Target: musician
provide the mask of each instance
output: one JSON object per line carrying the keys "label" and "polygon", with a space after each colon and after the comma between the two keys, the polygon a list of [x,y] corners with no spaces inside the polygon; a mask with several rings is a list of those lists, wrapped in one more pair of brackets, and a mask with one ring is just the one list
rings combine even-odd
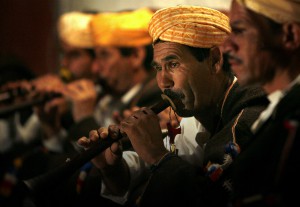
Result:
{"label": "musician", "polygon": [[[268,103],[264,93],[259,87],[241,87],[232,73],[220,48],[223,42],[231,32],[228,17],[222,13],[213,9],[194,6],[186,6],[182,5],[159,10],[152,17],[149,24],[149,32],[152,38],[154,50],[153,67],[156,71],[156,79],[161,90],[172,99],[181,101],[176,108],[176,113],[183,117],[192,117],[204,127],[205,131],[193,131],[185,130],[190,122],[181,122],[182,134],[175,136],[180,143],[175,143],[176,150],[165,149],[158,117],[148,108],[143,108],[122,121],[119,126],[110,126],[110,132],[106,127],[91,131],[89,138],[85,137],[79,138],[78,143],[87,148],[93,145],[100,137],[105,139],[108,133],[113,137],[121,131],[126,134],[130,140],[135,152],[123,151],[120,142],[116,142],[92,161],[100,170],[104,184],[101,192],[117,202],[130,205],[134,204],[140,206],[226,206],[228,198],[227,192],[230,188],[230,183],[226,181],[230,174],[226,175],[226,169],[233,159],[246,147],[245,143],[249,140],[252,135],[250,128],[253,122]],[[133,196],[135,188],[146,174],[147,179],[138,197]],[[193,163],[192,158],[197,154],[196,150],[203,150],[203,163]],[[196,149],[189,151],[184,148],[185,143],[195,142],[199,143]]]}
{"label": "musician", "polygon": [[[59,76],[44,76],[35,81],[35,84],[39,91],[47,91],[61,93],[64,97],[64,102],[69,104],[63,109],[60,105],[59,99],[55,99],[46,103],[43,110],[39,110],[44,116],[45,111],[47,116],[54,114],[57,116],[61,115],[61,127],[67,130],[75,123],[82,121],[87,117],[92,116],[94,111],[94,107],[88,107],[91,105],[95,107],[98,93],[96,85],[97,83],[97,76],[94,75],[92,71],[92,66],[95,56],[93,48],[93,41],[91,37],[91,31],[89,25],[94,13],[88,12],[71,11],[64,13],[58,18],[57,25],[57,32],[59,40],[59,44],[61,49],[61,67]],[[53,113],[46,112],[52,110],[57,107],[62,108]],[[59,84],[60,80],[64,81],[67,84]],[[67,98],[69,102],[65,102]],[[53,83],[58,82],[58,85]],[[86,103],[88,99],[89,104]],[[59,131],[56,128],[55,131]]]}
{"label": "musician", "polygon": [[233,70],[238,74],[240,83],[244,85],[250,85],[257,84],[261,85],[268,95],[270,103],[255,123],[252,128],[255,133],[248,148],[237,159],[234,166],[234,175],[233,179],[234,193],[233,206],[293,206],[299,202],[298,192],[299,182],[299,141],[300,101],[299,103],[300,83],[300,1],[284,0],[273,1],[271,0],[245,1],[233,0],[230,12],[230,23],[234,31],[226,42],[226,50],[230,55]]}
{"label": "musician", "polygon": [[[92,122],[96,122],[100,126],[106,126],[116,122],[114,115],[115,112],[121,112],[126,109],[136,106],[150,105],[161,99],[161,92],[158,87],[154,76],[154,72],[151,68],[151,62],[153,54],[153,50],[151,44],[151,39],[147,31],[147,23],[151,17],[152,13],[149,9],[140,9],[142,10],[110,13],[99,13],[92,18],[91,25],[92,36],[95,46],[94,46],[96,57],[93,66],[93,71],[105,84],[109,89],[109,94],[103,97],[97,104],[94,117],[90,117],[73,127],[71,133],[77,138],[87,134],[86,125],[90,126]],[[130,28],[131,25],[136,27]]]}
{"label": "musician", "polygon": [[[18,180],[25,180],[46,172],[64,163],[67,159],[77,155],[79,147],[73,141],[68,139],[68,130],[71,125],[93,115],[94,108],[87,110],[84,103],[88,102],[89,107],[93,101],[95,107],[97,99],[97,93],[91,68],[94,58],[94,54],[92,41],[89,30],[89,24],[92,14],[80,12],[71,12],[62,14],[58,21],[58,33],[63,52],[61,65],[70,72],[61,76],[53,74],[47,74],[32,80],[28,83],[33,87],[31,93],[35,93],[38,97],[54,92],[64,96],[51,99],[44,103],[34,106],[35,113],[38,115],[38,121],[41,133],[38,138],[28,146],[23,146],[13,157],[9,166],[5,167],[6,173],[11,174]],[[55,192],[51,192],[52,197],[45,193],[46,197],[40,198],[36,198],[37,202],[41,201],[41,205],[58,205],[58,201],[63,199],[62,205],[72,205],[79,204],[80,199],[84,196],[81,190],[77,192],[77,181],[81,173],[84,173],[86,169],[80,170],[70,178],[68,185],[58,184],[58,188]],[[99,126],[96,123],[87,125],[86,131]],[[1,181],[4,183],[8,182],[1,175]],[[14,188],[13,182],[8,188]],[[8,193],[10,189],[6,189]],[[15,160],[19,161],[16,164]],[[83,180],[78,182],[83,183]],[[82,184],[81,188],[85,187]],[[9,194],[5,196],[9,197]]]}
{"label": "musician", "polygon": [[[11,150],[13,145],[17,143],[27,143],[39,136],[40,131],[39,130],[38,117],[33,113],[32,109],[26,109],[21,112],[17,112],[6,116],[0,116],[0,154]],[[10,105],[12,102],[12,96],[9,92],[7,85],[13,82],[24,81],[29,81],[35,78],[35,75],[24,63],[14,56],[2,55],[0,58],[0,75],[1,103],[0,103],[3,108],[7,105]]]}

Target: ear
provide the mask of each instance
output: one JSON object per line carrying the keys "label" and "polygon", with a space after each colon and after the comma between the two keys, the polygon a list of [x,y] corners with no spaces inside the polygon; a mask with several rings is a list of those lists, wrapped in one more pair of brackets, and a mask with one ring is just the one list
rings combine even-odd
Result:
{"label": "ear", "polygon": [[210,68],[212,68],[212,72],[217,73],[221,70],[223,62],[223,58],[222,53],[219,47],[215,46],[210,49]]}
{"label": "ear", "polygon": [[145,48],[143,47],[135,47],[135,49],[131,56],[131,61],[133,68],[141,67],[143,64],[146,54]]}
{"label": "ear", "polygon": [[283,25],[283,34],[284,32],[283,40],[284,46],[289,50],[294,50],[300,47],[300,25],[296,23],[288,23]]}

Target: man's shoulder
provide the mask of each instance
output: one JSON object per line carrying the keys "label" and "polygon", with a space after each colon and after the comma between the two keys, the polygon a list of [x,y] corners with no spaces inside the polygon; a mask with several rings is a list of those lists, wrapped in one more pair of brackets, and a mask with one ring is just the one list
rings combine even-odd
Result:
{"label": "man's shoulder", "polygon": [[237,83],[236,83],[229,94],[227,99],[224,105],[223,112],[226,112],[227,118],[231,119],[230,118],[235,116],[243,110],[246,109],[247,113],[251,114],[252,113],[252,111],[255,116],[259,115],[259,113],[265,109],[269,103],[267,96],[263,89],[258,86],[249,86],[245,87],[241,86]]}
{"label": "man's shoulder", "polygon": [[299,97],[300,91],[300,84],[297,84],[291,88],[285,95],[278,104],[275,110],[276,110],[273,116],[274,121],[277,120],[296,120],[300,121],[300,101]]}
{"label": "man's shoulder", "polygon": [[257,85],[243,86],[242,86],[237,83],[233,89],[233,91],[232,96],[234,97],[241,102],[249,104],[249,101],[251,104],[254,100],[257,104],[258,99],[259,100],[262,102],[266,102],[267,105],[268,103],[267,95],[266,93],[263,89],[263,88]]}

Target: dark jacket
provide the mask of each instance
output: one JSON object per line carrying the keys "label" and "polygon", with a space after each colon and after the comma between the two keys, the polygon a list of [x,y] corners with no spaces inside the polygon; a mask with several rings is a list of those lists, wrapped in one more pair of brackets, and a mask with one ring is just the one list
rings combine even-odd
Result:
{"label": "dark jacket", "polygon": [[233,175],[234,193],[233,198],[235,206],[294,206],[299,203],[298,190],[300,182],[298,169],[300,164],[300,135],[299,131],[300,121],[300,101],[299,97],[300,91],[300,85],[295,85],[283,98],[278,104],[271,117],[258,129],[246,150],[240,154],[234,165],[232,165],[234,176]]}
{"label": "dark jacket", "polygon": [[[236,154],[232,152],[226,152],[226,146],[232,142],[236,142],[242,151],[247,146],[245,145],[253,135],[250,129],[252,124],[267,105],[268,101],[262,89],[255,87],[242,88],[236,82],[229,93],[223,108],[222,117],[217,117],[216,122],[219,122],[215,132],[212,132],[205,144],[204,153],[204,167],[201,169],[196,169],[175,155],[171,155],[167,157],[162,162],[152,173],[151,177],[140,202],[140,206],[154,206],[160,204],[164,206],[227,206],[229,195],[230,186],[227,181],[231,175],[226,173],[227,167],[224,158],[230,154],[230,158],[234,159]],[[210,173],[209,168],[210,164],[218,164],[223,166],[220,170],[225,172],[217,174]]]}

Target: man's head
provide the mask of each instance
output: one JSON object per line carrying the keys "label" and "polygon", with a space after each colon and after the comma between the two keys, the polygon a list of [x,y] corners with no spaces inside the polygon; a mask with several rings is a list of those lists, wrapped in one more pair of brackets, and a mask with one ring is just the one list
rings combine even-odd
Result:
{"label": "man's head", "polygon": [[93,44],[89,24],[93,14],[80,12],[71,12],[65,13],[59,17],[58,23],[57,23],[59,39],[62,52],[61,67],[62,65],[61,73],[62,77],[69,81],[76,79],[85,78],[92,78],[92,70],[91,70],[94,57]]}
{"label": "man's head", "polygon": [[[180,98],[184,105],[184,109],[177,109],[177,113],[181,116],[192,116],[203,112],[220,100],[221,90],[223,94],[228,82],[228,77],[222,69],[222,54],[219,47],[230,32],[228,17],[222,13],[213,9],[193,6],[177,6],[159,10],[154,14],[149,24],[149,33],[153,39],[154,49],[154,55],[153,66],[157,71],[157,82],[162,91],[171,98]],[[225,78],[227,82],[225,85]]]}
{"label": "man's head", "polygon": [[232,28],[232,32],[225,44],[225,49],[230,55],[230,60],[231,66],[238,79],[241,84],[247,84],[260,83],[269,92],[284,88],[300,72],[299,68],[300,34],[300,0],[258,0],[254,1],[248,0],[233,0],[230,13],[230,23]]}
{"label": "man's head", "polygon": [[142,82],[147,77],[153,55],[153,50],[151,46],[151,38],[147,30],[149,21],[153,13],[153,12],[145,8],[132,11],[127,11],[103,13],[98,14],[92,19],[91,24],[92,31],[95,47],[96,59],[93,66],[93,71],[97,73],[100,78],[105,80],[112,91],[118,94],[123,94],[137,84]]}

